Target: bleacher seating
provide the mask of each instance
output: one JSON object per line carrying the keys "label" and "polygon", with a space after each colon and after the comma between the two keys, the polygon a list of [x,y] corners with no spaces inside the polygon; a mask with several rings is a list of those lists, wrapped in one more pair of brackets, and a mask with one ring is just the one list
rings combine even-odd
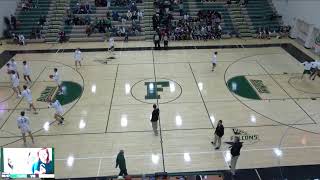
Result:
{"label": "bleacher seating", "polygon": [[[184,0],[183,3],[185,13],[192,17],[196,17],[199,10],[214,10],[218,12],[222,15],[221,27],[224,39],[232,32],[236,32],[243,37],[252,37],[259,27],[269,27],[272,31],[278,29],[282,21],[276,18],[272,19],[270,18],[277,13],[269,0],[249,0],[247,6],[240,6],[236,4],[236,0],[232,0],[232,5],[228,6],[225,0],[219,0],[206,2],[201,0]],[[22,33],[27,39],[29,38],[33,27],[37,25],[40,16],[43,15],[47,17],[47,21],[44,27],[44,31],[46,34],[46,42],[57,42],[57,35],[60,30],[64,30],[70,41],[104,41],[106,37],[106,33],[92,33],[90,37],[87,37],[85,30],[86,26],[82,25],[65,25],[65,12],[69,6],[72,10],[80,0],[34,0],[33,5],[35,7],[26,12],[21,10],[21,1],[18,5],[16,12],[17,20],[21,23],[14,32],[18,34]],[[151,40],[154,34],[154,31],[152,25],[152,17],[155,13],[153,2],[153,0],[144,0],[145,2],[137,4],[138,9],[143,11],[144,16],[142,21],[138,22],[142,30],[143,31],[136,36],[129,37],[129,40]],[[113,0],[109,9],[106,7],[95,7],[95,0],[88,0],[91,6],[92,11],[89,15],[92,23],[96,17],[101,18],[106,18],[106,12],[117,11],[120,16],[127,13],[127,6],[120,7],[115,5],[115,0]],[[175,22],[184,17],[180,15],[178,5],[174,5],[172,15]],[[116,27],[122,26],[121,21],[112,21],[112,25]],[[131,21],[127,21],[124,26],[131,26]],[[76,16],[84,17],[88,14],[76,14]],[[115,37],[116,40],[123,40],[125,37]],[[115,36],[115,34],[111,34],[111,36]]]}
{"label": "bleacher seating", "polygon": [[277,14],[275,10],[273,9],[268,0],[249,0],[249,1],[245,9],[246,9],[247,12],[251,22],[252,27],[256,30],[260,27],[269,27],[272,31],[274,30],[278,30],[279,26],[280,26],[280,22],[277,18],[273,19],[271,19],[271,16]]}
{"label": "bleacher seating", "polygon": [[[106,33],[92,33],[88,38],[85,30],[86,26],[84,25],[65,25],[64,29],[69,40],[70,42],[93,41],[104,41],[106,37]],[[118,12],[120,16],[126,13],[127,12],[127,8],[125,7],[121,7],[115,6],[114,2],[112,2],[111,6],[108,10],[107,7],[96,7],[95,4],[94,0],[89,0],[90,4],[92,8],[92,13],[88,14],[90,17],[91,22],[94,22],[96,17],[99,19],[108,17],[106,15],[107,11],[111,13],[112,11],[116,11]],[[144,38],[143,33],[141,36],[137,36],[133,37],[129,36],[130,41],[131,40],[144,40]],[[112,26],[119,27],[117,26],[122,26],[120,21],[112,21]],[[70,5],[71,10],[75,6],[78,1],[76,0],[71,0]],[[87,14],[74,14],[79,17],[83,17],[87,16]],[[137,4],[138,9],[143,9],[143,5],[141,4]],[[130,26],[131,22],[132,21],[127,21],[125,25],[126,26]],[[115,41],[116,40],[124,39],[124,37],[115,37]],[[143,23],[141,20],[140,26],[144,27],[143,26]],[[115,33],[110,35],[115,36]]]}
{"label": "bleacher seating", "polygon": [[37,1],[33,1],[33,8],[27,11],[23,11],[21,8],[21,2],[19,2],[16,12],[17,21],[18,21],[21,23],[17,26],[17,30],[13,31],[17,34],[23,34],[27,39],[29,38],[33,27],[36,27],[38,23],[40,16],[45,16],[47,17],[51,1],[52,0],[39,0]]}

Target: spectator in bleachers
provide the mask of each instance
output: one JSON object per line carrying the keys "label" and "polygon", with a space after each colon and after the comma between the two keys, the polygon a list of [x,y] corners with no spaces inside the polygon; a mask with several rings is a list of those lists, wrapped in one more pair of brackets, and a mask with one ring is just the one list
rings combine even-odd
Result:
{"label": "spectator in bleachers", "polygon": [[62,43],[66,41],[66,36],[64,31],[62,29],[58,34],[59,42]]}
{"label": "spectator in bleachers", "polygon": [[143,18],[143,13],[140,9],[138,12],[138,17],[139,23]]}
{"label": "spectator in bleachers", "polygon": [[112,11],[112,17],[113,21],[119,21],[119,13],[116,11]]}
{"label": "spectator in bleachers", "polygon": [[92,12],[90,3],[88,2],[90,1],[86,1],[86,4],[84,5],[85,7],[85,13],[88,14]]}
{"label": "spectator in bleachers", "polygon": [[46,17],[41,15],[39,19],[39,24],[41,27],[44,26],[44,25],[46,21]]}
{"label": "spectator in bleachers", "polygon": [[22,0],[21,7],[23,11],[27,11],[31,9],[31,4],[28,0],[24,0],[23,2]]}
{"label": "spectator in bleachers", "polygon": [[86,26],[86,32],[88,38],[92,33],[93,31],[91,24]]}
{"label": "spectator in bleachers", "polygon": [[112,1],[111,0],[107,0],[107,8],[110,8],[111,7],[111,3]]}
{"label": "spectator in bleachers", "polygon": [[127,18],[127,20],[131,20],[132,16],[132,14],[130,10],[128,10],[126,14]]}
{"label": "spectator in bleachers", "polygon": [[10,17],[11,23],[11,24],[14,30],[18,29],[17,28],[17,20],[15,16],[11,14],[11,19]]}
{"label": "spectator in bleachers", "polygon": [[156,30],[160,24],[159,14],[154,14],[152,18],[153,30]]}
{"label": "spectator in bleachers", "polygon": [[90,25],[91,19],[92,18],[88,15],[86,15],[85,18],[85,23],[86,25]]}

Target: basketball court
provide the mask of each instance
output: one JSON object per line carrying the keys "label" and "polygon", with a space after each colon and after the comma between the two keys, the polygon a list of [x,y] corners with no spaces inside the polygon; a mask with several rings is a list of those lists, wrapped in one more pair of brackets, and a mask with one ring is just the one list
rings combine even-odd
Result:
{"label": "basketball court", "polygon": [[[28,138],[28,147],[55,147],[55,173],[57,178],[106,176],[117,175],[119,170],[115,168],[115,158],[120,149],[124,150],[129,174],[145,174],[164,171],[169,172],[185,172],[223,170],[229,170],[230,155],[228,148],[234,136],[239,136],[244,145],[237,165],[239,169],[316,164],[320,162],[320,125],[319,102],[320,94],[320,77],[313,81],[306,76],[301,80],[303,67],[294,54],[304,53],[315,59],[318,58],[291,40],[272,41],[249,41],[235,40],[237,41],[211,42],[202,43],[209,46],[199,46],[201,43],[177,42],[169,45],[177,47],[166,51],[151,50],[152,43],[141,43],[142,48],[134,48],[137,44],[116,43],[116,48],[124,48],[115,52],[115,59],[110,58],[102,48],[107,46],[102,44],[84,44],[80,46],[84,56],[83,66],[76,71],[74,64],[73,52],[77,45],[70,44],[58,45],[30,45],[29,49],[40,50],[26,52],[26,47],[20,47],[13,58],[18,62],[19,72],[22,72],[22,60],[30,62],[33,82],[31,88],[35,104],[40,110],[38,115],[27,112],[36,142],[33,146]],[[5,65],[0,71],[0,145],[6,147],[23,147],[20,131],[17,127],[16,119],[21,111],[27,108],[25,100],[17,99],[11,87]],[[48,108],[45,99],[54,92],[55,83],[48,78],[56,66],[60,73],[66,93],[61,97],[65,114],[65,126],[58,126],[53,118],[54,110]],[[215,150],[211,143],[214,135],[214,128],[218,120],[222,120],[225,128],[221,150]],[[160,135],[154,137],[150,121],[153,104],[158,104],[160,109]],[[214,51],[218,51],[218,65],[212,73],[210,61]],[[278,43],[291,43],[300,51],[289,52]],[[2,50],[14,50],[8,46]],[[26,83],[21,78],[20,86]]]}

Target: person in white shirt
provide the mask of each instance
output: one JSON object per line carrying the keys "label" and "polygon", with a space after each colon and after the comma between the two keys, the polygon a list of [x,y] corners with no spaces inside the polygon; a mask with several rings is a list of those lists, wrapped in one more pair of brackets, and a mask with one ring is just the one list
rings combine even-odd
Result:
{"label": "person in white shirt", "polygon": [[14,59],[11,59],[9,63],[11,68],[11,70],[15,71],[18,78],[20,79],[20,78],[17,68],[17,64]]}
{"label": "person in white shirt", "polygon": [[23,139],[24,145],[25,147],[26,145],[26,138],[25,134],[28,133],[31,139],[33,144],[34,144],[34,139],[31,132],[30,126],[30,122],[29,118],[25,116],[25,112],[23,110],[20,114],[20,115],[17,119],[17,123],[18,127],[21,131]]}
{"label": "person in white shirt", "polygon": [[29,64],[25,61],[23,61],[23,72],[24,80],[29,84],[33,83],[32,82],[30,77],[31,73],[31,70]]}
{"label": "person in white shirt", "polygon": [[12,87],[15,93],[17,93],[18,98],[21,97],[21,90],[19,84],[19,78],[17,76],[15,71],[11,71],[11,81]]}
{"label": "person in white shirt", "polygon": [[25,45],[25,39],[24,35],[21,34],[18,36],[19,40],[19,44],[21,45]]}
{"label": "person in white shirt", "polygon": [[318,61],[313,61],[315,62],[311,62],[311,71],[310,69],[311,73],[311,74],[309,78],[313,80],[315,80],[315,77],[319,74],[320,68],[320,62]]}
{"label": "person in white shirt", "polygon": [[23,84],[23,89],[24,89],[21,94],[22,97],[25,98],[25,99],[29,105],[29,112],[32,108],[34,110],[34,114],[38,114],[38,112],[37,112],[32,100],[32,94],[30,89],[26,87],[28,86],[24,85]]}
{"label": "person in white shirt", "polygon": [[301,64],[304,66],[304,70],[302,74],[301,79],[303,79],[304,75],[307,74],[311,75],[311,66],[312,66],[311,62],[306,61]]}
{"label": "person in white shirt", "polygon": [[81,68],[81,60],[83,60],[82,51],[81,53],[80,48],[77,48],[74,54],[75,64],[77,70],[77,67],[78,63]]}
{"label": "person in white shirt", "polygon": [[109,40],[108,44],[109,42],[108,53],[109,53],[113,54],[114,50],[114,39],[115,38],[111,37],[110,36]]}
{"label": "person in white shirt", "polygon": [[55,109],[55,111],[54,118],[58,121],[58,125],[64,125],[63,109],[59,101],[58,100],[54,100],[52,99],[48,107],[51,108],[51,107]]}
{"label": "person in white shirt", "polygon": [[212,64],[212,70],[213,72],[215,68],[217,63],[217,56],[218,52],[214,52],[211,62]]}
{"label": "person in white shirt", "polygon": [[58,72],[58,69],[56,68],[54,68],[54,74],[52,75],[50,75],[51,80],[52,79],[57,83],[60,95],[61,94],[63,94],[62,89],[62,85],[61,87],[62,84],[60,76]]}

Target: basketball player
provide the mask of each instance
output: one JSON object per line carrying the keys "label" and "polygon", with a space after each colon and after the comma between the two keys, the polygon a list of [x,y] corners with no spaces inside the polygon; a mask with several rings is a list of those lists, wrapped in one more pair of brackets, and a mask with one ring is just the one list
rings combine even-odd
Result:
{"label": "basketball player", "polygon": [[109,45],[108,52],[112,54],[113,54],[114,50],[114,39],[115,38],[111,37],[109,39]]}
{"label": "basketball player", "polygon": [[59,94],[63,94],[62,88],[61,84],[62,85],[61,79],[59,73],[58,74],[58,69],[56,68],[54,68],[54,74],[52,75],[50,75],[51,80],[52,79],[57,83],[59,91]]}
{"label": "basketball player", "polygon": [[59,101],[57,100],[51,100],[51,101],[48,107],[50,108],[51,107],[55,109],[55,113],[54,116],[55,120],[59,121],[58,122],[58,125],[64,125],[64,117],[62,116],[63,114],[63,109]]}
{"label": "basketball player", "polygon": [[83,60],[82,53],[80,50],[80,48],[77,48],[74,54],[75,64],[77,70],[77,65],[78,63],[81,68],[81,60]]}
{"label": "basketball player", "polygon": [[212,70],[213,72],[215,68],[217,63],[217,54],[219,53],[215,52],[214,53],[212,59],[211,63],[212,61]]}
{"label": "basketball player", "polygon": [[12,70],[10,73],[11,75],[11,79],[12,87],[15,93],[17,93],[17,98],[21,97],[21,92],[19,84],[19,79],[16,74],[16,72]]}
{"label": "basketball player", "polygon": [[31,84],[32,82],[30,77],[31,73],[31,70],[27,62],[25,61],[23,61],[23,72],[24,80],[28,83],[26,84]]}
{"label": "basketball player", "polygon": [[303,79],[304,75],[307,74],[311,75],[311,66],[312,66],[311,62],[306,61],[302,63],[304,67],[304,70],[302,74],[301,79]]}
{"label": "basketball player", "polygon": [[16,74],[19,79],[20,79],[19,72],[18,74],[17,68],[17,64],[14,59],[11,59],[9,63],[11,67],[11,70],[15,71]]}
{"label": "basketball player", "polygon": [[311,70],[312,68],[311,76],[310,74],[310,79],[315,80],[315,78],[318,74],[319,76],[320,70],[320,62],[319,61],[316,61],[311,63],[312,65]]}
{"label": "basketball player", "polygon": [[34,144],[34,139],[31,132],[30,126],[30,122],[29,118],[25,116],[25,112],[23,110],[20,114],[20,115],[17,120],[17,123],[18,127],[21,131],[23,139],[24,145],[25,147],[26,145],[26,138],[25,134],[28,133],[31,139],[33,144]]}
{"label": "basketball player", "polygon": [[26,87],[28,86],[24,85],[23,84],[23,89],[24,89],[21,94],[22,96],[23,97],[24,97],[29,105],[29,109],[28,109],[30,112],[31,108],[34,110],[34,114],[38,114],[38,112],[36,110],[35,106],[33,105],[32,98],[32,94],[30,89]]}

